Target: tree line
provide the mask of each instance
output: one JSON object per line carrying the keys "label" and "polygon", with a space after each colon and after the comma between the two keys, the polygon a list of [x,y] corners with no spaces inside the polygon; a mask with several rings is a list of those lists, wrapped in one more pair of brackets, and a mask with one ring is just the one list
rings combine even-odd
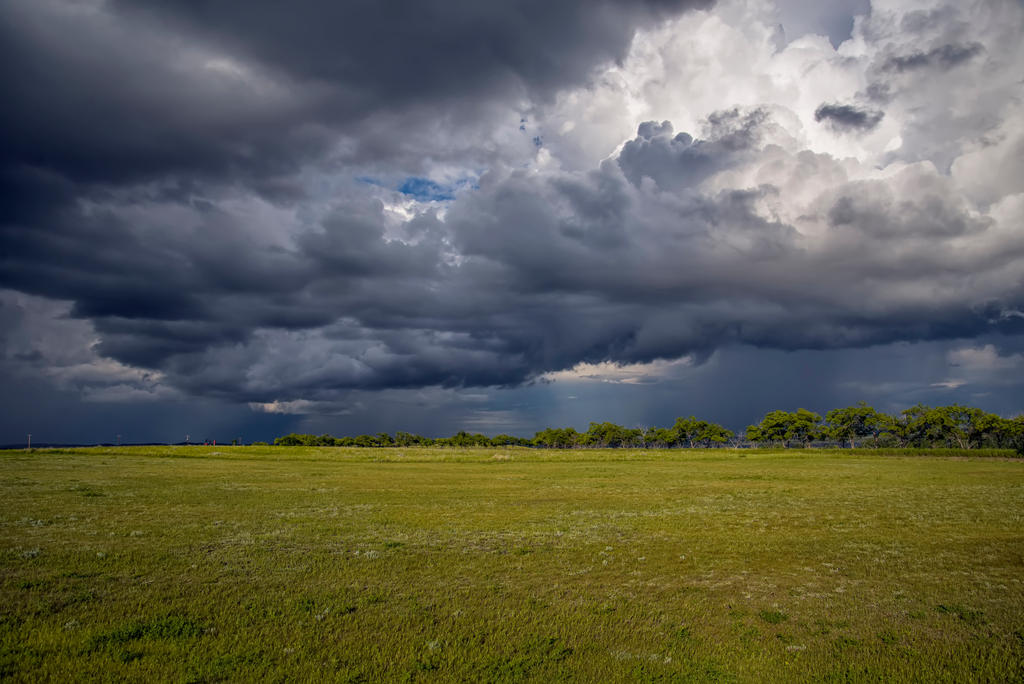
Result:
{"label": "tree line", "polygon": [[463,431],[447,438],[431,438],[406,432],[367,434],[351,437],[292,433],[275,439],[274,445],[294,446],[410,447],[415,446],[488,447],[516,446],[553,448],[704,448],[720,446],[804,447],[833,445],[887,448],[1013,448],[1024,454],[1024,415],[1009,419],[975,408],[957,405],[934,407],[919,404],[894,415],[879,412],[863,401],[854,406],[831,410],[824,416],[802,408],[792,412],[779,410],[768,412],[758,424],[748,426],[740,436],[718,424],[691,416],[678,418],[671,427],[629,428],[608,422],[592,422],[585,433],[571,428],[545,428],[530,438],[501,434],[494,437]]}

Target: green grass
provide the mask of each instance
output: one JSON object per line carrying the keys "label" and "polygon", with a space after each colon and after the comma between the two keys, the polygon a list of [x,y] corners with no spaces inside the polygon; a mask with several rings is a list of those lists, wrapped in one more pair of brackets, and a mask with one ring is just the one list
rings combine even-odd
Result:
{"label": "green grass", "polygon": [[16,681],[197,681],[277,680],[330,681],[1024,681],[1024,462],[1012,459],[865,451],[585,451],[186,447],[0,451],[0,678]]}

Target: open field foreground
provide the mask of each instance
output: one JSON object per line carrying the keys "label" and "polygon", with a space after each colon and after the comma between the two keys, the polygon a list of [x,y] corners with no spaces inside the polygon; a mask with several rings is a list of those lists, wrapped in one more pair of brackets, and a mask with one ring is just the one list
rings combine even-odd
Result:
{"label": "open field foreground", "polygon": [[868,453],[690,451],[360,450],[301,448],[171,447],[0,452],[0,677],[20,681],[115,680],[148,681],[286,680],[315,681],[1021,681],[1024,667],[1024,462],[1008,459],[880,456]]}

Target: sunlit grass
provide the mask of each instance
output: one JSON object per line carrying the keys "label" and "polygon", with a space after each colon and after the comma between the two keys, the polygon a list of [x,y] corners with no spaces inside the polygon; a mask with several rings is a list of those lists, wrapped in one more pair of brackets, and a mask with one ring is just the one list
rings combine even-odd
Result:
{"label": "sunlit grass", "polygon": [[890,456],[862,452],[584,451],[185,447],[0,452],[0,676],[22,681],[124,679],[139,681],[298,680],[617,681],[1007,681],[1024,679],[1024,462],[1008,459]]}

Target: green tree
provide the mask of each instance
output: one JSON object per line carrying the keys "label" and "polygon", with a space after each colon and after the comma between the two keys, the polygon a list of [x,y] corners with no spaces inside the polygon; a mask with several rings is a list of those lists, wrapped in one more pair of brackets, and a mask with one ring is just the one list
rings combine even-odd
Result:
{"label": "green tree", "polygon": [[678,445],[678,435],[673,429],[667,428],[650,428],[645,432],[644,439],[647,445],[658,448],[672,447]]}
{"label": "green tree", "polygon": [[822,419],[820,415],[806,409],[798,408],[794,414],[791,422],[790,429],[787,434],[787,439],[794,441],[801,441],[808,445],[811,441],[822,438],[821,423]]}
{"label": "green tree", "polygon": [[678,417],[671,429],[676,433],[678,442],[690,448],[695,447],[706,425],[705,421],[699,420],[692,416],[688,418]]}
{"label": "green tree", "polygon": [[465,431],[461,431],[447,440],[451,446],[462,447],[470,447],[491,446],[491,439],[482,434],[471,434]]}
{"label": "green tree", "polygon": [[318,439],[315,435],[308,434],[291,433],[277,438],[273,441],[275,446],[313,446],[317,445]]}
{"label": "green tree", "polygon": [[713,423],[691,416],[687,418],[677,418],[672,430],[676,433],[678,442],[692,448],[696,446],[710,446],[714,444],[723,444],[734,437],[732,430],[728,430],[717,423]]}
{"label": "green tree", "polygon": [[581,436],[573,427],[566,428],[548,428],[537,433],[533,440],[533,445],[553,448],[571,448],[579,445]]}
{"label": "green tree", "polygon": [[676,433],[678,442],[692,448],[700,446],[706,447],[715,444],[724,444],[734,437],[734,433],[720,425],[691,416],[687,418],[679,417],[671,429]]}
{"label": "green tree", "polygon": [[942,428],[944,441],[950,446],[955,446],[961,449],[970,449],[980,443],[982,436],[981,426],[986,413],[979,409],[955,404],[950,406],[940,407],[934,410],[938,415],[938,421]]}
{"label": "green tree", "polygon": [[883,424],[883,415],[861,400],[857,405],[845,408],[830,410],[826,415],[825,419],[827,423],[824,433],[828,438],[841,442],[849,442],[850,449],[854,447],[857,440],[876,435]]}
{"label": "green tree", "polygon": [[949,428],[946,424],[949,418],[933,408],[920,403],[901,412],[901,419],[898,428],[907,446],[926,447],[945,446],[946,438]]}
{"label": "green tree", "polygon": [[878,423],[873,441],[873,446],[878,447],[903,447],[906,443],[906,438],[902,418],[883,413],[878,413]]}
{"label": "green tree", "polygon": [[527,446],[531,443],[527,439],[506,434],[500,434],[490,439],[490,444],[493,446]]}
{"label": "green tree", "polygon": [[1015,449],[1020,456],[1024,457],[1024,413],[1014,418],[1006,421],[1005,432],[1008,447]]}
{"label": "green tree", "polygon": [[709,422],[700,437],[700,442],[705,446],[710,446],[713,444],[726,444],[736,436],[734,432],[718,424]]}
{"label": "green tree", "polygon": [[749,426],[746,431],[747,440],[758,443],[780,443],[785,446],[792,442],[801,442],[807,444],[821,436],[821,416],[808,410],[800,408],[793,412],[779,410],[773,411],[765,415],[760,424]]}
{"label": "green tree", "polygon": [[354,440],[354,446],[368,448],[379,446],[379,443],[377,437],[367,434],[363,434],[355,437]]}
{"label": "green tree", "polygon": [[767,413],[759,424],[749,426],[746,430],[746,438],[751,441],[760,444],[770,443],[785,446],[790,417],[789,412],[778,410]]}
{"label": "green tree", "polygon": [[597,423],[591,422],[588,430],[581,439],[581,443],[588,446],[603,448],[614,448],[626,446],[632,446],[639,436],[637,431],[631,430],[610,422]]}
{"label": "green tree", "polygon": [[416,434],[406,432],[398,431],[395,435],[394,441],[396,446],[402,447],[421,446],[428,446],[434,441],[429,438]]}
{"label": "green tree", "polygon": [[956,404],[934,409],[941,416],[938,420],[944,430],[944,438],[949,445],[965,449],[986,447],[995,448],[1015,448],[1015,435],[1023,424],[1021,416],[1015,419],[1005,419],[998,415],[982,411],[981,409]]}

